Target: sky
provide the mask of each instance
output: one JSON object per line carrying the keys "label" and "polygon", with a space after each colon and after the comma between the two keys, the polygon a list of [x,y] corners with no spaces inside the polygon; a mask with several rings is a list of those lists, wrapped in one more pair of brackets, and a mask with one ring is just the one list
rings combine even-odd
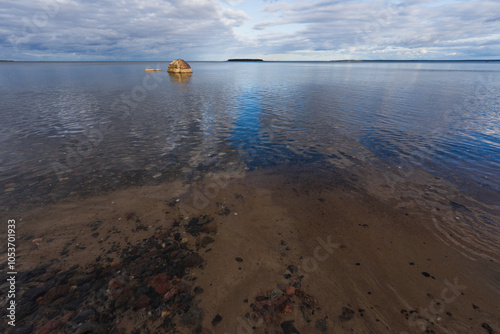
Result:
{"label": "sky", "polygon": [[0,59],[48,61],[58,60],[73,61],[127,60],[166,61],[181,58],[190,61],[220,61],[232,58],[260,58],[266,60],[276,60],[415,59],[419,60],[500,59],[500,0],[455,1],[449,0],[251,0],[2,0],[0,8]]}

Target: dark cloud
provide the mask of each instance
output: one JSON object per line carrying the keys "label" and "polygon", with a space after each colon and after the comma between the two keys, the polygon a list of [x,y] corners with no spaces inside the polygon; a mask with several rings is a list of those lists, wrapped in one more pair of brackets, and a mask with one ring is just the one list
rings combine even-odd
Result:
{"label": "dark cloud", "polygon": [[[85,60],[164,60],[181,57],[191,60],[222,60],[230,56],[289,55],[294,59],[383,58],[431,58],[500,57],[498,25],[498,0],[453,1],[409,0],[361,0],[275,1],[249,2],[238,0],[123,0],[119,1],[103,0],[26,0],[20,1],[4,0],[0,9],[0,58],[5,59],[48,59]],[[261,7],[261,17],[253,17],[253,35],[238,36],[234,30],[249,21],[250,17],[237,7],[243,3]]]}
{"label": "dark cloud", "polygon": [[181,52],[186,59],[202,59],[210,56],[211,52],[217,53],[214,47],[222,48],[222,39],[228,46],[237,43],[232,29],[244,23],[247,17],[243,12],[224,8],[214,1],[208,0],[200,0],[182,1],[178,0],[160,1],[136,1],[132,0],[114,1],[53,0],[48,8],[41,7],[39,1],[26,0],[22,2],[6,1],[0,10],[0,40],[9,41],[2,43],[0,50],[11,58],[23,57],[26,52],[58,57],[62,54],[76,55],[88,59],[168,59]]}

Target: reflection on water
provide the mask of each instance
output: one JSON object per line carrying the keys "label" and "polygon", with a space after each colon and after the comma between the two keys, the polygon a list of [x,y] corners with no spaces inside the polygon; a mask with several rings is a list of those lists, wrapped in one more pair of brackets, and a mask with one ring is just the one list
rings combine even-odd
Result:
{"label": "reflection on water", "polygon": [[173,73],[169,72],[169,75],[171,82],[178,83],[188,83],[190,80],[192,76],[192,73]]}
{"label": "reflection on water", "polygon": [[[388,172],[404,184],[419,170],[452,183],[471,198],[487,205],[498,204],[500,189],[500,114],[498,108],[500,63],[355,63],[244,63],[194,62],[192,74],[144,73],[145,63],[18,63],[0,64],[0,82],[2,123],[0,127],[0,185],[3,189],[2,202],[4,207],[59,198],[71,193],[92,193],[126,184],[145,184],[205,171],[251,169],[259,167],[297,163],[327,163],[385,180]],[[159,65],[165,69],[168,63]]]}

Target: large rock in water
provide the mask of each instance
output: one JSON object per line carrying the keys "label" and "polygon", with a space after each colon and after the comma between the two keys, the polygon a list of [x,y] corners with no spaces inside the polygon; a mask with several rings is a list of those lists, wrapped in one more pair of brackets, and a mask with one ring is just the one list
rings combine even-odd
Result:
{"label": "large rock in water", "polygon": [[171,73],[191,73],[193,72],[189,64],[183,60],[181,59],[177,59],[175,60],[169,64],[168,69],[167,71]]}

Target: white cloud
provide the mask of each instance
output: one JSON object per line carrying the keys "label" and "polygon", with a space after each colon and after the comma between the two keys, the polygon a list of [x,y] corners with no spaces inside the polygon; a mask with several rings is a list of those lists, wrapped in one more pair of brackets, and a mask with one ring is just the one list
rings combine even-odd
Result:
{"label": "white cloud", "polygon": [[[481,57],[480,47],[486,46],[490,40],[499,40],[496,32],[498,28],[497,22],[498,16],[493,15],[498,11],[498,2],[485,0],[467,1],[429,1],[415,0],[413,1],[297,1],[294,5],[274,4],[263,8],[275,18],[256,24],[254,28],[260,31],[259,39],[269,46],[268,52],[281,52],[302,50],[306,45],[310,50],[322,51],[329,50],[337,56],[342,49],[351,56],[362,56],[377,49],[386,58],[390,58],[392,54],[386,50],[400,48],[410,50],[404,53],[408,57],[415,55],[422,57],[427,56],[438,58],[446,56],[455,47],[461,48],[457,55]],[[276,40],[282,40],[281,44],[277,45],[269,40],[267,33],[279,26],[288,25],[299,22],[304,28],[272,37]]]}
{"label": "white cloud", "polygon": [[500,54],[498,27],[498,2],[491,0],[459,1],[451,0],[434,1],[426,0],[355,0],[345,1],[333,0],[297,1],[229,0],[122,0],[118,1],[104,0],[26,0],[20,1],[4,0],[0,12],[0,58],[15,59],[32,59],[34,54],[40,57],[69,60],[73,59],[164,60],[181,57],[191,60],[221,60],[233,57],[255,56],[270,59],[274,58],[301,59],[371,58],[424,57],[443,58],[447,57],[464,58],[493,57]]}

